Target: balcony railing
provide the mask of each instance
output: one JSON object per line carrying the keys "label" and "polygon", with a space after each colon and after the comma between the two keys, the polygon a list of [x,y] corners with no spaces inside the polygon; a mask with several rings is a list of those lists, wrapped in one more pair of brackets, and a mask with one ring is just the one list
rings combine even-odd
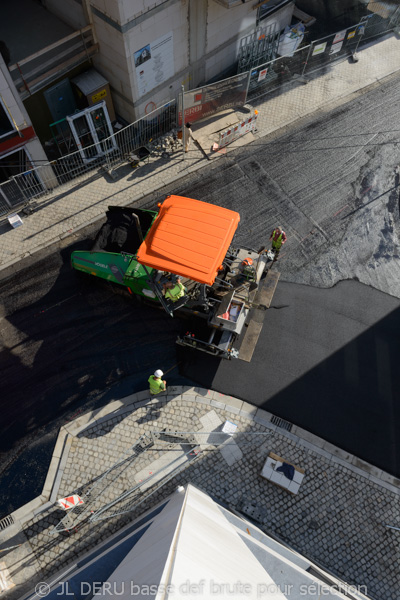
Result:
{"label": "balcony railing", "polygon": [[89,59],[98,52],[98,45],[94,40],[92,27],[90,25],[69,35],[10,66],[9,70],[22,99],[26,99],[32,94],[45,87],[73,68]]}

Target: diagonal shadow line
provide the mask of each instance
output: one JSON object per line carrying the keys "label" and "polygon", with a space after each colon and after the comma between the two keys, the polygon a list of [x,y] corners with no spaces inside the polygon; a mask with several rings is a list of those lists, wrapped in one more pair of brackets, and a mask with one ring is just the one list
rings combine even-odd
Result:
{"label": "diagonal shadow line", "polygon": [[[314,152],[326,150],[333,150],[344,149],[361,148],[378,147],[390,145],[399,145],[400,141],[394,141],[372,143],[368,142],[364,144],[356,144],[324,146],[311,147],[302,149],[294,147],[293,149],[287,148],[288,145],[297,145],[304,144],[304,140],[297,142],[289,139],[287,142],[279,142],[279,144],[261,142],[257,141],[251,142],[252,146],[257,148],[258,147],[264,150],[271,146],[271,151],[276,152],[277,149],[272,147],[274,145],[278,145],[284,148],[285,153],[301,153]],[[233,142],[230,146],[231,148],[235,147]],[[270,132],[265,135],[268,135],[273,132]],[[307,140],[308,144],[311,140]],[[323,140],[315,140],[319,142]],[[238,149],[240,146],[236,146]]]}
{"label": "diagonal shadow line", "polygon": [[[94,207],[120,194],[125,192],[146,180],[144,177],[141,181],[137,181],[120,189],[114,193],[100,199],[96,202],[77,211],[70,215],[63,218],[47,227],[41,229],[37,232],[27,237],[26,240],[31,239],[50,229],[56,225],[66,221],[70,218],[85,212],[85,211]],[[46,208],[60,199],[60,195],[56,198],[54,198],[45,203],[36,210],[35,213]],[[157,173],[157,175],[161,173],[167,169],[167,164],[166,167]],[[131,202],[134,202],[142,198],[138,198],[136,199],[132,199]],[[72,192],[68,191],[62,197],[70,194]],[[147,178],[150,179],[153,175],[150,173]],[[84,184],[78,188],[81,189],[86,185]],[[165,180],[160,186],[165,186]],[[149,193],[156,191],[156,190],[149,190]],[[100,176],[95,179],[99,179],[103,176]],[[98,215],[100,217],[105,215]],[[112,186],[112,183],[108,184]]]}
{"label": "diagonal shadow line", "polygon": [[400,187],[400,183],[399,183],[381,194],[373,198],[366,203],[343,216],[342,220],[349,218],[349,217],[354,215],[354,214],[370,205],[372,203],[378,200],[387,194],[395,190]]}

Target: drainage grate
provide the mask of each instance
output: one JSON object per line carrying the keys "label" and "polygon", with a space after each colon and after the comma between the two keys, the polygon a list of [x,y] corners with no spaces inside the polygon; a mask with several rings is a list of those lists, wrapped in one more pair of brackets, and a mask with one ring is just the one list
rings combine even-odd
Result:
{"label": "drainage grate", "polygon": [[289,432],[290,432],[293,426],[293,424],[278,417],[274,416],[272,416],[270,422],[271,420],[271,423]]}
{"label": "drainage grate", "polygon": [[14,520],[12,516],[10,515],[0,520],[0,531],[5,530],[5,529],[13,524],[14,524]]}

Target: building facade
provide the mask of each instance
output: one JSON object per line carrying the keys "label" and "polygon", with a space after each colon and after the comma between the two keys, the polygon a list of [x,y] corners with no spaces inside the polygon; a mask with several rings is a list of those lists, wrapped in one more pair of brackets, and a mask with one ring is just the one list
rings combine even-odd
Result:
{"label": "building facade", "polygon": [[[0,159],[0,184],[3,203],[0,213],[4,215],[4,206],[39,195],[41,189],[60,183],[59,173],[41,178],[40,173],[30,174],[32,168],[74,153],[84,166],[105,154],[102,142],[123,126],[133,123],[178,97],[182,87],[187,91],[253,68],[276,58],[279,34],[287,27],[302,20],[313,23],[302,44],[358,23],[360,18],[377,15],[386,25],[396,10],[400,14],[399,2],[372,2],[368,0],[203,0],[21,0],[2,0],[0,25],[0,50],[5,58],[0,65],[1,106]],[[274,39],[274,50],[267,56],[255,56],[259,42]],[[17,175],[18,179],[8,185],[9,178]]]}
{"label": "building facade", "polygon": [[7,210],[15,204],[20,204],[27,200],[23,191],[13,178],[22,172],[28,172],[35,163],[46,163],[48,159],[38,138],[33,127],[27,111],[14,85],[3,57],[0,54],[0,185],[0,206]]}
{"label": "building facade", "polygon": [[[257,25],[263,25],[265,21],[260,21],[260,6],[252,0],[135,0],[94,0],[80,5],[74,0],[65,0],[62,5],[56,0],[45,0],[46,7],[71,25],[89,19],[93,26],[99,46],[99,52],[93,59],[94,65],[110,82],[117,113],[130,123],[176,97],[183,85],[188,89],[193,89],[211,80],[234,74],[241,38],[254,32]],[[274,6],[266,20],[278,32],[291,22],[295,2],[291,0],[279,0]]]}

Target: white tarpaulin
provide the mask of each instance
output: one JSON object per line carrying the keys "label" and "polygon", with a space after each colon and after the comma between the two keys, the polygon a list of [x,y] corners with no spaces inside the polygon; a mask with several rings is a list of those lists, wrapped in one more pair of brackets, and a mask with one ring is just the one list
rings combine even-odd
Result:
{"label": "white tarpaulin", "polygon": [[304,37],[305,26],[301,22],[291,27],[287,26],[284,31],[281,35],[279,40],[278,53],[279,56],[292,56],[299,46]]}

